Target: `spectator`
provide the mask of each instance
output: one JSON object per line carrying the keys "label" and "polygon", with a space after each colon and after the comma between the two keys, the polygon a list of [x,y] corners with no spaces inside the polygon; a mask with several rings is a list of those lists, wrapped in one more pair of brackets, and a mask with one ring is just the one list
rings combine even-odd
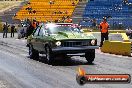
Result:
{"label": "spectator", "polygon": [[29,6],[25,9],[27,10],[31,10],[33,9]]}
{"label": "spectator", "polygon": [[50,0],[49,2],[50,6],[52,3],[53,5],[55,1],[54,0]]}
{"label": "spectator", "polygon": [[32,12],[33,11],[29,10],[29,14],[32,14]]}
{"label": "spectator", "polygon": [[68,14],[67,9],[64,13],[64,14]]}
{"label": "spectator", "polygon": [[34,15],[36,12],[36,10],[33,10]]}
{"label": "spectator", "polygon": [[13,24],[11,27],[11,37],[14,37],[15,26]]}
{"label": "spectator", "polygon": [[132,39],[132,30],[131,30],[129,38]]}
{"label": "spectator", "polygon": [[33,20],[33,21],[32,25],[34,29],[37,27],[37,23],[36,20]]}
{"label": "spectator", "polygon": [[65,19],[64,15],[62,18],[62,22],[64,23]]}
{"label": "spectator", "polygon": [[62,14],[64,12],[58,11],[58,14]]}
{"label": "spectator", "polygon": [[95,18],[92,20],[92,25],[93,29],[95,29],[97,22]]}
{"label": "spectator", "polygon": [[28,4],[31,4],[29,1]]}
{"label": "spectator", "polygon": [[128,3],[128,0],[123,0],[123,3],[126,4]]}
{"label": "spectator", "polygon": [[68,15],[65,21],[67,23],[72,23],[72,20]]}
{"label": "spectator", "polygon": [[58,20],[55,20],[55,23],[58,23]]}
{"label": "spectator", "polygon": [[24,10],[28,10],[30,8],[28,7]]}
{"label": "spectator", "polygon": [[28,25],[31,23],[29,19],[27,17],[26,22]]}
{"label": "spectator", "polygon": [[57,14],[57,12],[54,12],[54,14]]}
{"label": "spectator", "polygon": [[34,28],[31,23],[30,23],[28,27],[27,26],[26,37],[27,37],[31,35],[34,30]]}
{"label": "spectator", "polygon": [[33,13],[32,12],[32,7],[29,6],[25,9],[28,10],[29,14]]}
{"label": "spectator", "polygon": [[72,2],[72,6],[75,6],[75,2]]}
{"label": "spectator", "polygon": [[61,19],[58,19],[58,23],[61,23]]}
{"label": "spectator", "polygon": [[23,38],[25,34],[24,29],[24,28],[23,26],[20,30],[21,38]]}
{"label": "spectator", "polygon": [[18,15],[14,14],[14,18],[15,17]]}
{"label": "spectator", "polygon": [[132,37],[132,31],[130,27],[129,26],[127,30],[126,28],[126,35],[130,37],[131,39]]}
{"label": "spectator", "polygon": [[10,25],[7,24],[7,21],[3,26],[3,39],[4,37],[7,38],[8,28]]}

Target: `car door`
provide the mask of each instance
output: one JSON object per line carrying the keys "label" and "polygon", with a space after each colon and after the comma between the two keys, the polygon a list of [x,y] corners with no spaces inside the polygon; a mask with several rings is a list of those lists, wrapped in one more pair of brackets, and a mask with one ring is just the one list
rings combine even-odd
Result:
{"label": "car door", "polygon": [[45,28],[44,24],[41,28],[40,32],[39,33],[39,40],[41,44],[40,46],[44,47],[40,49],[45,52],[45,47],[44,49],[45,45],[45,44],[49,44],[51,41],[51,37],[49,31]]}
{"label": "car door", "polygon": [[45,37],[46,37],[45,34],[43,26],[41,26],[39,32],[38,37],[37,44],[39,47],[38,46],[40,52],[41,51],[45,51],[44,44],[45,40],[46,42]]}
{"label": "car door", "polygon": [[32,34],[32,38],[31,42],[33,46],[33,48],[39,51],[39,46],[38,42],[40,29],[42,27],[38,26],[36,29],[36,31]]}

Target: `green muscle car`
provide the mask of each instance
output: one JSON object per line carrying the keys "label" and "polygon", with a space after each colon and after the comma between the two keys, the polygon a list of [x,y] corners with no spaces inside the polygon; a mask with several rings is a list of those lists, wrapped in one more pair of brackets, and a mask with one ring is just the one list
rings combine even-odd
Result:
{"label": "green muscle car", "polygon": [[52,63],[52,60],[53,62],[55,56],[59,55],[63,55],[68,56],[66,55],[76,56],[76,55],[80,56],[84,56],[89,63],[92,63],[94,61],[95,55],[95,49],[97,49],[98,48],[97,43],[97,39],[91,34],[85,34],[80,30],[79,26],[76,25],[71,23],[51,23],[47,24],[41,23],[36,29],[31,36],[28,37],[27,41],[27,45],[29,48],[29,55],[31,59],[35,59],[39,58],[39,53],[42,54],[46,54],[46,58],[48,62],[48,63]]}

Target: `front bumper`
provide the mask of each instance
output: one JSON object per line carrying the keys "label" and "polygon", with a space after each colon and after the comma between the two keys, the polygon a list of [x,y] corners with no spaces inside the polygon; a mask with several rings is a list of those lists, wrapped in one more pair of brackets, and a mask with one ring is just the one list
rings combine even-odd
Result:
{"label": "front bumper", "polygon": [[52,49],[53,52],[56,53],[69,53],[67,54],[76,53],[84,53],[91,50],[92,49],[98,49],[100,47],[98,46],[84,46],[80,47],[57,47]]}

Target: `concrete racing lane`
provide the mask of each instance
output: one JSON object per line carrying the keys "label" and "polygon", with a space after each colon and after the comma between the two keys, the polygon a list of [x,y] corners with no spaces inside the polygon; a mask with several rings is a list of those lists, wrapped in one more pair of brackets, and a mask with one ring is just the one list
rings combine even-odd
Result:
{"label": "concrete racing lane", "polygon": [[[128,84],[86,84],[83,86],[78,85],[76,81],[76,74],[78,66],[80,66],[84,68],[87,72],[89,74],[128,74],[132,75],[132,57],[111,55],[102,53],[101,54],[100,50],[96,50],[96,57],[94,63],[95,64],[87,64],[85,58],[81,57],[75,57],[69,58],[66,60],[56,60],[56,63],[52,65],[48,65],[45,60],[45,58],[44,56],[40,56],[40,60],[38,61],[37,61],[27,58],[28,54],[28,49],[24,46],[26,41],[23,39],[18,40],[14,39],[14,41],[8,40],[10,39],[5,39],[4,42],[6,42],[5,46],[4,44],[0,44],[0,82],[1,86],[0,87],[1,88],[132,88],[132,83]],[[4,40],[2,40],[1,38],[0,42]],[[3,87],[1,87],[2,86],[3,84]],[[18,44],[19,42],[19,46]]]}

